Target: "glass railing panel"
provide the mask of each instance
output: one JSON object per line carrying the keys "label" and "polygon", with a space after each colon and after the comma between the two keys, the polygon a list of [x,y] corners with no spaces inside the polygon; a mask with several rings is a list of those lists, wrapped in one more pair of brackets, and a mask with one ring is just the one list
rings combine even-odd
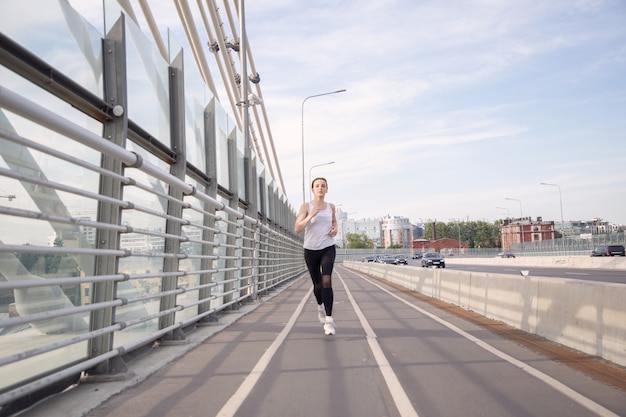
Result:
{"label": "glass railing panel", "polygon": [[168,36],[170,56],[170,61],[174,58],[173,54],[178,54],[183,47],[184,90],[185,122],[186,154],[187,161],[196,167],[202,170],[206,169],[205,125],[204,112],[207,105],[211,100],[213,96],[202,78],[198,70],[189,46],[185,41],[180,41],[171,35],[171,31],[168,31]]}
{"label": "glass railing panel", "polygon": [[[228,224],[224,221],[219,221],[216,223],[216,227],[221,233],[215,236],[215,242],[221,245],[214,249],[214,254],[218,256],[218,259],[214,260],[213,267],[219,271],[215,275],[214,273],[213,282],[220,283],[224,281],[226,275],[223,270],[226,266],[226,259],[224,258],[227,254],[227,248],[223,245],[227,243],[227,235],[226,235]],[[225,286],[221,284],[214,287],[212,293],[218,297],[217,299],[211,302],[211,307],[217,308],[223,304],[222,296],[224,295]],[[221,218],[227,219],[228,215],[226,212],[219,210],[215,214]],[[227,206],[229,205],[228,200],[218,195],[218,200]]]}
{"label": "glass railing panel", "polygon": [[32,0],[28,1],[3,1],[0,14],[0,27],[3,33],[62,73],[93,93],[102,96],[102,53],[101,34],[72,8],[67,1]]}
{"label": "glass railing panel", "polygon": [[236,157],[237,181],[237,189],[240,199],[245,200],[247,199],[246,186],[246,179],[245,170],[244,155],[238,149]]}
{"label": "glass railing panel", "polygon": [[149,133],[157,140],[167,146],[171,148],[170,137],[169,74],[168,64],[149,40],[145,36],[139,27],[130,19],[126,19],[126,46],[128,117]]}
{"label": "glass railing panel", "polygon": [[[157,179],[151,177],[139,170],[132,168],[126,170],[125,174],[149,190],[134,186],[124,187],[124,199],[134,203],[135,208],[123,210],[120,223],[133,226],[134,232],[122,234],[120,240],[120,248],[131,252],[131,256],[119,259],[119,272],[131,275],[131,280],[119,284],[117,297],[132,300],[139,298],[149,298],[138,302],[132,302],[115,310],[115,321],[128,321],[159,312],[160,306],[160,297],[162,278],[158,275],[163,273],[165,240],[162,235],[166,230],[166,220],[163,216],[167,213],[168,201],[158,194],[167,194],[168,185]],[[157,330],[158,320],[152,319],[139,325],[129,327],[117,334],[114,343],[114,347],[126,344]],[[139,154],[145,160],[165,171],[169,171],[167,164],[129,141],[126,148]]]}
{"label": "glass railing panel", "polygon": [[[265,172],[266,168],[261,162],[259,158],[255,158],[256,176],[254,177],[257,185],[256,190],[256,198],[258,206],[257,208],[260,213],[264,214],[266,205],[265,199],[265,195],[267,194],[266,190],[262,189],[261,184],[262,183],[264,184],[263,187],[265,187]],[[263,182],[259,181],[264,178]]]}
{"label": "glass railing panel", "polygon": [[225,188],[230,190],[230,179],[228,167],[228,138],[232,128],[229,118],[223,108],[216,102],[214,108],[215,126],[216,156],[217,182]]}
{"label": "glass railing panel", "polygon": [[[186,292],[177,296],[176,305],[189,306],[199,299],[199,294],[198,290],[193,288],[200,284],[200,278],[197,272],[202,269],[201,265],[202,261],[201,257],[203,253],[203,229],[205,214],[202,212],[210,212],[202,201],[193,196],[186,196],[184,200],[192,206],[184,210],[183,218],[191,224],[182,226],[182,234],[188,238],[188,241],[181,244],[180,252],[188,256],[186,259],[182,259],[179,264],[179,270],[185,272],[186,275],[178,278],[178,288],[186,288]],[[179,322],[187,320],[197,314],[198,310],[198,305],[187,307],[183,310],[176,313],[176,321]],[[187,177],[186,182],[194,186],[200,192],[205,192],[204,186],[191,178]],[[211,247],[205,248],[209,254],[212,250]]]}
{"label": "glass railing panel", "polygon": [[[6,212],[0,215],[0,242],[5,245],[15,245],[21,249],[0,254],[0,281],[15,282],[16,287],[0,291],[0,319],[23,318],[37,314],[81,307],[90,303],[88,283],[73,283],[73,279],[92,275],[94,271],[94,254],[55,253],[48,251],[49,247],[58,247],[60,253],[65,249],[94,249],[95,228],[77,225],[74,220],[96,220],[97,200],[77,194],[83,191],[98,193],[99,175],[53,153],[60,152],[83,161],[98,165],[101,157],[99,153],[68,138],[22,117],[0,109],[0,180],[0,205]],[[29,321],[15,326],[0,328],[0,358],[38,348],[69,338],[89,330],[89,313],[83,312],[46,319]],[[5,366],[10,377],[0,379],[0,389],[10,386],[14,382],[13,375],[21,379],[39,376],[88,356],[86,342],[72,344],[64,351],[47,352]],[[29,99],[92,131],[101,131],[102,126],[85,115],[4,68],[0,68],[3,85],[18,94],[28,92]],[[40,285],[50,279],[65,280],[62,284]],[[33,281],[31,288],[17,287],[18,282]],[[72,187],[75,192],[61,191],[58,187]]]}

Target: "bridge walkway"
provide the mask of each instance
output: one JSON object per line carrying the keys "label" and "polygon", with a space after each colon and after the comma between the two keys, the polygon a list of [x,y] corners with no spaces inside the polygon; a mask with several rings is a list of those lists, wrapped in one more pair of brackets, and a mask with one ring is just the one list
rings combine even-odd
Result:
{"label": "bridge walkway", "polygon": [[337,334],[326,337],[318,320],[309,277],[301,278],[274,294],[231,314],[223,315],[217,327],[193,331],[185,345],[161,346],[130,364],[133,375],[125,380],[85,384],[41,403],[22,415],[29,417],[80,416],[96,417],[237,416],[274,417],[278,416],[319,417],[323,416],[396,417],[404,416],[445,417],[561,416],[574,417],[603,416],[626,416],[626,374],[624,370],[531,337],[525,340],[516,332],[468,313],[338,266],[333,276],[335,297],[334,312]]}

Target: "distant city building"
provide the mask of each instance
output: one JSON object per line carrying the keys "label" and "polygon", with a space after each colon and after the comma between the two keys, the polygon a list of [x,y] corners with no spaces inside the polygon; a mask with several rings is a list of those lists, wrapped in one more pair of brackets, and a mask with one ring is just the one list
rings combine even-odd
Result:
{"label": "distant city building", "polygon": [[[80,229],[87,243],[92,247],[96,247],[96,235],[97,229],[94,227],[82,226],[81,224]],[[92,216],[80,216],[76,218],[79,220],[93,221]]]}
{"label": "distant city building", "polygon": [[537,217],[535,221],[528,217],[513,219],[506,219],[500,227],[500,233],[502,241],[501,246],[503,250],[508,251],[513,244],[520,244],[523,242],[532,242],[546,240],[551,240],[555,239],[555,225],[554,221],[543,221],[541,217]]}
{"label": "distant city building", "polygon": [[424,229],[424,225],[422,224],[416,224],[418,225],[413,225],[413,238],[416,239],[421,238],[423,237]]}
{"label": "distant city building", "polygon": [[413,227],[408,218],[397,216],[392,217],[388,215],[380,220],[382,236],[382,247],[387,248],[396,245],[409,249],[412,241],[413,241]]}
{"label": "distant city building", "polygon": [[444,255],[448,255],[454,253],[460,254],[465,252],[468,248],[468,244],[451,238],[443,238],[435,240],[421,239],[414,239],[411,243],[411,248],[413,253],[421,252],[419,253],[436,252]]}
{"label": "distant city building", "polygon": [[567,221],[562,224],[557,223],[556,229],[561,233],[566,236],[574,235],[603,234],[619,232],[624,229],[624,225],[613,224],[605,220],[597,218],[587,220],[579,220]]}
{"label": "distant city building", "polygon": [[381,243],[381,228],[380,219],[363,219],[357,220],[348,218],[348,213],[338,210],[337,212],[338,232],[335,238],[336,244],[341,247],[346,247],[347,241],[346,237],[349,233],[356,234],[360,234],[364,233],[369,240],[373,241],[375,246],[379,247]]}

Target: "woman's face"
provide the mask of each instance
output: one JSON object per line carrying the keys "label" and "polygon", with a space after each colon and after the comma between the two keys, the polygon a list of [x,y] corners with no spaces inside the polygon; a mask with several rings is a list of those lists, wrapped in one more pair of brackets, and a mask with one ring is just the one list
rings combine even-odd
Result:
{"label": "woman's face", "polygon": [[324,196],[327,192],[328,190],[326,181],[322,179],[317,179],[313,182],[312,186],[312,190],[314,195],[317,196]]}

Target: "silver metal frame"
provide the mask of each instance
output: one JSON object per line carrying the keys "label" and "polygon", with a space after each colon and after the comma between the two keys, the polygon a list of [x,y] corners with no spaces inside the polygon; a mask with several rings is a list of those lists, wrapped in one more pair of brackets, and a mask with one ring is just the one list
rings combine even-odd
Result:
{"label": "silver metal frame", "polygon": [[[58,333],[48,343],[0,357],[0,366],[17,366],[24,361],[80,343],[88,343],[84,358],[53,371],[46,371],[0,390],[0,408],[5,406],[59,384],[63,386],[75,382],[77,377],[123,376],[126,371],[125,357],[156,342],[182,341],[188,331],[205,322],[217,321],[220,311],[234,308],[274,288],[301,276],[305,270],[301,241],[292,231],[296,214],[282,193],[267,185],[271,178],[256,177],[256,161],[252,156],[250,140],[245,157],[246,190],[237,190],[237,148],[234,136],[229,141],[230,184],[218,184],[215,167],[218,159],[212,107],[220,104],[216,101],[208,103],[204,115],[207,168],[188,165],[185,155],[184,74],[181,57],[173,58],[170,65],[170,146],[155,145],[144,129],[129,119],[126,109],[128,88],[125,73],[125,23],[123,15],[104,38],[104,98],[97,98],[57,70],[56,76],[64,82],[42,82],[46,75],[39,70],[42,61],[14,42],[10,48],[0,46],[0,65],[23,76],[49,94],[61,99],[103,124],[102,137],[29,99],[27,92],[15,91],[0,85],[0,110],[19,116],[101,154],[101,166],[94,165],[55,148],[54,144],[42,144],[0,128],[0,137],[28,150],[37,151],[97,174],[101,180],[98,193],[74,187],[70,178],[54,181],[29,173],[0,168],[0,176],[58,192],[69,193],[97,203],[98,212],[96,220],[60,213],[53,214],[12,205],[0,205],[0,221],[21,218],[76,228],[87,227],[96,229],[96,246],[66,247],[8,244],[0,241],[0,269],[20,266],[16,254],[45,254],[94,259],[79,277],[73,276],[0,281],[0,292],[10,291],[58,289],[67,284],[86,285],[91,289],[90,303],[83,305],[66,304],[41,311],[0,319],[0,330],[22,326],[43,326],[60,322],[69,322],[79,315],[88,316],[88,328]],[[163,252],[143,252],[121,247],[121,236],[132,233],[165,241]],[[121,213],[132,210],[163,219],[166,225],[164,231],[146,230],[131,224],[120,224]],[[133,273],[120,272],[119,260],[131,257],[152,259],[163,263],[160,272]],[[130,296],[121,293],[121,285],[147,279],[160,279],[158,292]],[[128,199],[124,191],[128,187],[135,187],[158,198],[165,205],[162,212]],[[159,310],[130,318],[116,315],[117,310],[158,299]],[[142,326],[153,321],[159,322],[156,328],[127,343],[116,343],[116,337],[126,329]],[[199,278],[193,285],[181,286],[179,281],[188,274],[180,268],[180,262],[187,259],[199,260],[200,270],[193,271]],[[126,149],[128,139],[167,164],[167,170]],[[129,167],[166,186],[166,191],[149,188],[129,175]],[[183,253],[182,243],[193,243],[203,248],[199,254]],[[183,216],[187,210],[201,216],[202,223],[192,224]],[[176,314],[186,309],[198,309],[194,316],[177,321]],[[202,233],[191,238],[183,233],[183,226],[193,226]],[[195,291],[198,299],[185,304],[180,297]],[[203,184],[203,191],[186,182],[187,175]],[[7,46],[11,41],[4,36],[0,44]]]}

